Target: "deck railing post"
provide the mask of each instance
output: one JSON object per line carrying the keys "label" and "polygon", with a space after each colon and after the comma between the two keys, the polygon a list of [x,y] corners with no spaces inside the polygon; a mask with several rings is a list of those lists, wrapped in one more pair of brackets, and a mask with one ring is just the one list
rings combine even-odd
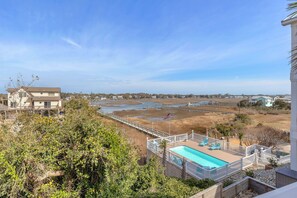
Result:
{"label": "deck railing post", "polygon": [[226,168],[226,176],[228,176],[229,170],[229,165],[227,165]]}
{"label": "deck railing post", "polygon": [[243,170],[243,158],[241,158],[241,170]]}

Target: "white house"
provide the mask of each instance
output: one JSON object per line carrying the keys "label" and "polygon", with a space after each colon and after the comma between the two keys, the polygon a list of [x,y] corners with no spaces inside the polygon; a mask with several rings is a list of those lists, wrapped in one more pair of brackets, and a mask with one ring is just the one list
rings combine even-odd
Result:
{"label": "white house", "polygon": [[252,104],[256,104],[258,102],[262,102],[262,105],[267,107],[271,107],[272,106],[274,101],[273,98],[272,98],[268,96],[252,96],[249,101]]}
{"label": "white house", "polygon": [[7,89],[8,95],[8,108],[11,109],[36,109],[34,110],[43,109],[58,109],[62,107],[61,90],[60,88],[48,87],[27,87],[21,86],[23,87],[15,88],[9,88]]}
{"label": "white house", "polygon": [[276,96],[274,99],[274,101],[279,100],[281,100],[287,103],[291,103],[291,96],[289,95],[287,95],[283,97]]}

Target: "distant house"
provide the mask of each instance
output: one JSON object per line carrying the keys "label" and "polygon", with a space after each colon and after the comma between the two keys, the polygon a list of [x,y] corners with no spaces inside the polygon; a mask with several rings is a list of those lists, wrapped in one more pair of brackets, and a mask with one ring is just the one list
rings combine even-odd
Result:
{"label": "distant house", "polygon": [[124,96],[120,95],[116,98],[121,99],[123,99],[123,97]]}
{"label": "distant house", "polygon": [[117,96],[112,96],[112,97],[113,100],[117,100],[118,99]]}
{"label": "distant house", "polygon": [[289,95],[288,95],[281,97],[277,96],[274,98],[274,102],[276,100],[281,100],[287,103],[291,103],[291,96]]}
{"label": "distant house", "polygon": [[61,90],[60,88],[48,87],[26,87],[22,86],[24,87],[14,88],[9,88],[7,89],[8,95],[8,108],[11,109],[58,109],[62,107]]}
{"label": "distant house", "polygon": [[9,107],[7,107],[8,105],[7,95],[2,95],[1,93],[0,98],[0,110],[5,110]]}
{"label": "distant house", "polygon": [[252,104],[256,104],[257,102],[261,102],[262,106],[269,107],[271,107],[273,105],[274,99],[272,97],[266,96],[252,96],[249,101]]}
{"label": "distant house", "polygon": [[1,93],[0,98],[0,104],[7,106],[8,104],[8,102],[7,95],[2,94],[4,95],[2,95]]}
{"label": "distant house", "polygon": [[239,99],[243,99],[245,97],[241,95],[234,95],[233,98]]}
{"label": "distant house", "polygon": [[156,99],[157,97],[158,96],[154,95],[150,97],[153,99]]}

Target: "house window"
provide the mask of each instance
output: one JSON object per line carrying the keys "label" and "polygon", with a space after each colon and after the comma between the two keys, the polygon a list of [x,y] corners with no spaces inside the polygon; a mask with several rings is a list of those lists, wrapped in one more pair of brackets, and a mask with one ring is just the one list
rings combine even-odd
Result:
{"label": "house window", "polygon": [[25,92],[19,92],[19,98],[26,97],[27,96]]}
{"label": "house window", "polygon": [[51,108],[51,102],[44,102],[44,108]]}
{"label": "house window", "polygon": [[42,95],[43,95],[43,92],[39,93]]}
{"label": "house window", "polygon": [[11,102],[10,104],[11,108],[15,108],[16,106],[16,102]]}

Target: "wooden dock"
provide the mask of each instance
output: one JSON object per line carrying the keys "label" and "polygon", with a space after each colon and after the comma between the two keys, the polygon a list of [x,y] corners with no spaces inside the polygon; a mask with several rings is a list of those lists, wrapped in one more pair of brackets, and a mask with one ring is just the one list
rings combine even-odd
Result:
{"label": "wooden dock", "polygon": [[160,138],[169,136],[169,133],[161,131],[155,129],[149,128],[133,122],[127,120],[121,117],[117,116],[113,114],[104,114],[103,112],[99,112],[102,113],[100,114],[119,122],[136,129],[140,131],[153,136],[156,137]]}

